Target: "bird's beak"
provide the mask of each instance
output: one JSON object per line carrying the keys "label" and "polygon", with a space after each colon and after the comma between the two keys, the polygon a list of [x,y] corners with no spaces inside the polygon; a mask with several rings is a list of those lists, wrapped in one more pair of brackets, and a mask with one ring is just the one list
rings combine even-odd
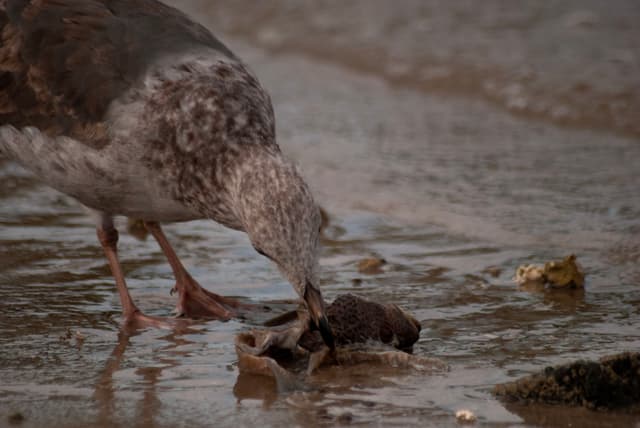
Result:
{"label": "bird's beak", "polygon": [[325,313],[325,306],[320,291],[315,287],[311,283],[307,282],[305,289],[304,299],[306,303],[311,319],[313,326],[319,330],[324,342],[331,350],[335,349],[334,337]]}

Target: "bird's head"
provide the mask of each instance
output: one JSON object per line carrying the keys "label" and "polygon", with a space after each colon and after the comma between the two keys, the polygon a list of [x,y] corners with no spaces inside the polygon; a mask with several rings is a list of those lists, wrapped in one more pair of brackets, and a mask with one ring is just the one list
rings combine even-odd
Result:
{"label": "bird's head", "polygon": [[333,349],[333,336],[326,317],[325,306],[319,287],[318,274],[318,253],[321,215],[309,189],[295,166],[286,160],[278,152],[267,156],[263,155],[251,160],[243,169],[237,190],[236,202],[243,226],[252,244],[257,251],[274,262],[305,303],[315,327],[319,329],[326,344]]}

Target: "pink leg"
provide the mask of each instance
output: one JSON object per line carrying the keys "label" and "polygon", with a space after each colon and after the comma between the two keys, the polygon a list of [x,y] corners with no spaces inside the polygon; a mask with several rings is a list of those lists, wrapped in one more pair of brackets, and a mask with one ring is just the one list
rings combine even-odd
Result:
{"label": "pink leg", "polygon": [[124,319],[124,324],[126,327],[141,328],[147,327],[172,328],[176,324],[174,320],[166,320],[161,318],[148,316],[142,313],[134,303],[129,293],[117,254],[118,231],[114,228],[112,219],[104,217],[101,225],[97,229],[97,236],[103,248],[116,282],[117,289],[120,296]]}
{"label": "pink leg", "polygon": [[186,270],[168,241],[161,228],[159,223],[145,221],[145,225],[148,230],[154,237],[160,246],[168,261],[173,271],[176,280],[176,284],[174,290],[178,291],[179,299],[177,306],[178,316],[185,316],[191,318],[213,318],[226,320],[236,316],[236,309],[245,306],[233,299],[221,296],[205,289],[196,281],[192,277]]}

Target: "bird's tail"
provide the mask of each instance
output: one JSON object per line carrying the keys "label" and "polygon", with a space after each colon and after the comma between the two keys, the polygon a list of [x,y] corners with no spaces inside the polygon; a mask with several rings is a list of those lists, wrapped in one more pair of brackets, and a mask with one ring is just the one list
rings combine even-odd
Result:
{"label": "bird's tail", "polygon": [[[68,137],[50,137],[33,127],[26,127],[18,129],[10,125],[0,125],[0,154],[5,156],[20,164],[40,178],[45,179],[48,185],[62,192],[78,198],[86,193],[86,186],[82,185],[86,177],[96,176],[96,171],[100,171],[99,175],[101,183],[93,188],[108,188],[114,185],[108,174],[108,168],[103,164],[110,161],[103,153]],[[102,181],[103,177],[107,181]]]}

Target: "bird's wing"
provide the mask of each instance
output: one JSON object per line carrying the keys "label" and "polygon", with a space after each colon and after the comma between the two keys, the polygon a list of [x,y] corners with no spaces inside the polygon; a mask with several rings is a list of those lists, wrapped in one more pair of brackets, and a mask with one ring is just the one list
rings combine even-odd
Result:
{"label": "bird's wing", "polygon": [[0,125],[12,125],[18,128],[29,126],[36,127],[51,137],[66,135],[81,141],[99,146],[107,136],[102,121],[110,103],[134,83],[156,59],[164,55],[200,46],[206,46],[233,58],[233,54],[205,28],[191,21],[179,11],[153,0],[0,0]]}

